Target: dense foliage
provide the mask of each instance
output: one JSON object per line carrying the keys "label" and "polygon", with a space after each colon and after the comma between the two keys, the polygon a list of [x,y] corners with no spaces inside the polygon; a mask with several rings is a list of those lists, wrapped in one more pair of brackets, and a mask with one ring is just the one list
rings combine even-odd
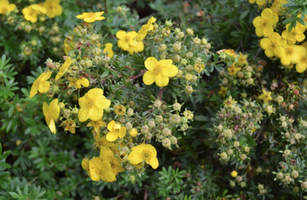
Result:
{"label": "dense foliage", "polygon": [[307,141],[307,81],[306,77],[307,59],[307,3],[302,0],[210,0],[206,1],[152,0],[136,1],[132,0],[102,1],[18,0],[0,0],[0,115],[0,199],[66,199],[270,199],[307,199],[306,147]]}

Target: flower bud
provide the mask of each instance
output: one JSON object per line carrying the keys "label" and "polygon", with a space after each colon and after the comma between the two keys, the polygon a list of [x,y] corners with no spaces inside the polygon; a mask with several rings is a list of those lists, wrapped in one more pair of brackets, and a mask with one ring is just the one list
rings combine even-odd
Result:
{"label": "flower bud", "polygon": [[280,180],[282,180],[284,176],[282,172],[278,172],[276,175],[276,178]]}
{"label": "flower bud", "polygon": [[158,124],[163,122],[163,117],[161,115],[157,115],[159,116],[156,116],[155,120],[156,124],[157,122]]}
{"label": "flower bud", "polygon": [[155,108],[160,108],[162,104],[162,101],[158,99],[156,99],[153,105]]}
{"label": "flower bud", "polygon": [[192,65],[189,65],[184,68],[188,71],[193,71],[193,69],[194,69]]}
{"label": "flower bud", "polygon": [[245,145],[244,150],[247,154],[250,150],[251,149],[247,146],[246,147]]}
{"label": "flower bud", "polygon": [[72,110],[72,114],[76,114],[74,115],[78,114],[78,108],[73,108]]}
{"label": "flower bud", "polygon": [[181,78],[183,73],[183,71],[179,69],[177,75],[176,76],[177,78]]}
{"label": "flower bud", "polygon": [[63,114],[64,118],[68,119],[70,117],[71,113],[72,112],[68,109],[65,109],[63,112]]}
{"label": "flower bud", "polygon": [[201,40],[201,44],[206,45],[208,42],[206,38],[202,38]]}
{"label": "flower bud", "polygon": [[240,185],[242,188],[246,187],[246,183],[244,181],[240,183]]}
{"label": "flower bud", "polygon": [[125,125],[126,129],[128,130],[132,129],[132,124],[129,122],[128,121]]}
{"label": "flower bud", "polygon": [[174,62],[175,63],[179,63],[181,59],[181,57],[177,54],[175,55],[174,55],[172,59]]}
{"label": "flower bud", "polygon": [[167,48],[168,47],[164,44],[160,44],[162,45],[159,45],[158,50],[162,52],[164,52]]}
{"label": "flower bud", "polygon": [[185,78],[188,82],[189,81],[193,78],[191,74],[187,73],[185,76]]}
{"label": "flower bud", "polygon": [[184,37],[185,36],[183,32],[179,32],[177,35],[178,38],[180,39]]}
{"label": "flower bud", "polygon": [[231,187],[235,187],[235,185],[236,185],[234,181],[233,182],[231,179],[230,184]]}
{"label": "flower bud", "polygon": [[228,155],[232,155],[233,154],[233,150],[232,149],[228,149],[227,152]]}
{"label": "flower bud", "polygon": [[187,52],[186,55],[187,58],[192,58],[193,56],[193,52]]}
{"label": "flower bud", "polygon": [[170,136],[171,134],[171,130],[168,128],[163,128],[162,133],[164,136]]}
{"label": "flower bud", "polygon": [[263,190],[264,188],[265,187],[261,184],[259,184],[257,188],[259,189],[257,190]]}
{"label": "flower bud", "polygon": [[162,145],[167,148],[169,148],[171,145],[171,143],[169,139],[168,138],[164,138],[162,141]]}
{"label": "flower bud", "polygon": [[146,133],[144,137],[145,137],[146,140],[151,140],[152,138],[152,134],[150,133]]}
{"label": "flower bud", "polygon": [[201,40],[197,37],[195,38],[193,38],[193,43],[199,45],[201,44]]}
{"label": "flower bud", "polygon": [[145,134],[148,133],[149,129],[147,125],[143,125],[145,126],[142,126],[141,131],[141,133]]}
{"label": "flower bud", "polygon": [[185,88],[185,92],[188,94],[191,94],[193,91],[193,87],[189,85],[188,84]]}
{"label": "flower bud", "polygon": [[307,189],[307,181],[306,181],[302,183],[301,186],[302,188]]}
{"label": "flower bud", "polygon": [[222,152],[220,155],[220,157],[222,160],[226,160],[227,159],[227,155],[226,152]]}
{"label": "flower bud", "polygon": [[171,144],[176,145],[177,143],[177,138],[173,136],[171,136],[170,139]]}
{"label": "flower bud", "polygon": [[240,158],[243,162],[247,157],[246,154],[241,154]]}
{"label": "flower bud", "polygon": [[176,104],[175,102],[172,106],[174,111],[180,111],[181,107],[181,104],[180,104],[176,102]]}
{"label": "flower bud", "polygon": [[121,7],[117,7],[116,10],[117,13],[119,13],[123,12],[123,8]]}
{"label": "flower bud", "polygon": [[243,180],[242,176],[237,176],[236,179],[239,183],[240,182]]}
{"label": "flower bud", "polygon": [[138,133],[136,128],[132,128],[129,132],[129,134],[131,137],[135,137],[139,134]]}
{"label": "flower bud", "polygon": [[163,28],[161,31],[163,36],[166,37],[168,37],[170,34],[170,29],[168,28]]}
{"label": "flower bud", "polygon": [[291,174],[291,175],[294,179],[298,177],[299,175],[298,171],[294,170],[293,170]]}
{"label": "flower bud", "polygon": [[128,108],[127,113],[127,114],[129,117],[133,116],[134,112],[134,110],[130,108]]}
{"label": "flower bud", "polygon": [[170,27],[174,24],[170,21],[172,20],[166,20],[165,23],[165,27]]}
{"label": "flower bud", "polygon": [[190,35],[194,35],[194,33],[193,29],[189,28],[187,29],[186,30],[187,34]]}

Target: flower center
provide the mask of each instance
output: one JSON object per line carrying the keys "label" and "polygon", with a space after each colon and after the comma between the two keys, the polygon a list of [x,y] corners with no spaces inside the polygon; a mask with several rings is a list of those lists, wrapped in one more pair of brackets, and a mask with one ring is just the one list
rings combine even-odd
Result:
{"label": "flower center", "polygon": [[153,72],[157,75],[162,73],[162,66],[159,64],[158,64],[154,67]]}
{"label": "flower center", "polygon": [[90,12],[85,16],[88,18],[95,18],[96,17],[95,13],[91,12]]}
{"label": "flower center", "polygon": [[124,41],[128,43],[130,41],[130,37],[129,36],[125,36]]}
{"label": "flower center", "polygon": [[271,43],[271,47],[272,49],[276,49],[278,46],[277,42],[276,41],[272,41]]}
{"label": "flower center", "polygon": [[294,53],[293,48],[286,48],[285,52],[286,52],[287,55],[292,55]]}
{"label": "flower center", "polygon": [[263,27],[265,27],[269,25],[269,23],[267,19],[263,19],[262,24]]}
{"label": "flower center", "polygon": [[148,150],[143,150],[141,154],[141,156],[142,160],[146,160],[145,161],[149,160],[151,156],[151,152]]}
{"label": "flower center", "polygon": [[87,104],[88,108],[92,108],[94,106],[95,102],[94,98],[93,97],[89,97],[88,99],[87,97]]}

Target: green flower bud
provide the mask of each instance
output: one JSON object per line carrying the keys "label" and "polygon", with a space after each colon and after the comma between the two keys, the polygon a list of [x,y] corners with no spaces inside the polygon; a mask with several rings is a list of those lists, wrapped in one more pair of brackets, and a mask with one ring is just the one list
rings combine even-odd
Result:
{"label": "green flower bud", "polygon": [[188,94],[190,94],[194,91],[192,86],[188,85],[185,87],[185,92]]}
{"label": "green flower bud", "polygon": [[222,152],[220,155],[220,157],[222,160],[226,160],[227,158],[228,157],[226,152]]}
{"label": "green flower bud", "polygon": [[280,180],[282,180],[284,176],[282,172],[278,172],[276,175],[276,178]]}
{"label": "green flower bud", "polygon": [[293,170],[291,174],[291,175],[294,179],[298,177],[299,175],[298,171],[294,170]]}
{"label": "green flower bud", "polygon": [[194,35],[194,33],[193,29],[189,28],[187,29],[186,30],[187,34],[190,35]]}
{"label": "green flower bud", "polygon": [[181,104],[180,104],[176,102],[176,104],[175,102],[172,106],[174,111],[180,111],[181,107]]}
{"label": "green flower bud", "polygon": [[164,136],[170,136],[171,134],[171,130],[167,128],[163,128],[162,133]]}
{"label": "green flower bud", "polygon": [[162,52],[164,52],[167,48],[168,47],[164,44],[160,44],[162,45],[159,45],[158,50]]}
{"label": "green flower bud", "polygon": [[171,143],[169,139],[168,138],[164,138],[162,141],[162,145],[167,148],[169,148],[171,145]]}
{"label": "green flower bud", "polygon": [[156,115],[155,122],[159,124],[163,122],[163,117],[160,115],[158,115],[157,117]]}

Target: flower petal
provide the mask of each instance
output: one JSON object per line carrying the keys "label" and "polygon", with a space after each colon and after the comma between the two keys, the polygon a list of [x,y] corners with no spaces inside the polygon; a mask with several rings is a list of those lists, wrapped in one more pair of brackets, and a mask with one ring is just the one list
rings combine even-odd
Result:
{"label": "flower petal", "polygon": [[155,77],[156,75],[151,71],[147,71],[143,76],[143,81],[145,85],[149,85],[153,84],[154,80],[155,82]]}
{"label": "flower petal", "polygon": [[157,86],[162,87],[166,86],[169,82],[169,80],[168,76],[162,74],[158,74],[155,78],[155,82]]}
{"label": "flower petal", "polygon": [[157,157],[154,157],[150,158],[150,159],[148,163],[150,165],[151,165],[152,168],[155,169],[159,166],[159,163]]}
{"label": "flower petal", "polygon": [[132,150],[132,151],[128,156],[128,160],[129,160],[131,164],[135,165],[140,163],[141,161],[142,163],[142,159],[139,152]]}
{"label": "flower petal", "polygon": [[163,74],[169,77],[173,77],[177,75],[178,73],[178,68],[174,65],[170,64],[172,65],[163,66],[162,68]]}
{"label": "flower petal", "polygon": [[115,132],[108,132],[106,136],[106,139],[111,142],[115,141],[118,137],[118,134]]}
{"label": "flower petal", "polygon": [[149,70],[154,70],[155,66],[158,64],[158,60],[154,57],[150,57],[146,59],[144,65],[145,63],[145,67]]}

